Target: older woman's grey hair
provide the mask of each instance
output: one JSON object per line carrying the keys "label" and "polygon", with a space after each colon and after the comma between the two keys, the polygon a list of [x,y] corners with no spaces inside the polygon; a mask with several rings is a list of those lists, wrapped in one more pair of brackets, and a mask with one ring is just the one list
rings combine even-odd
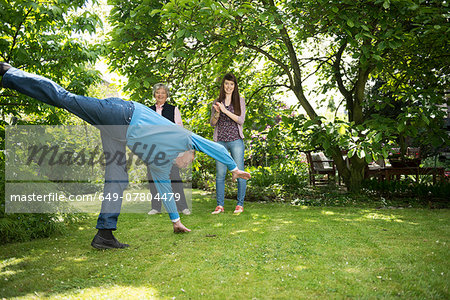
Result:
{"label": "older woman's grey hair", "polygon": [[155,96],[157,90],[162,89],[160,88],[164,89],[167,95],[167,97],[170,97],[170,92],[168,86],[162,83],[158,83],[154,85],[153,90],[153,96]]}

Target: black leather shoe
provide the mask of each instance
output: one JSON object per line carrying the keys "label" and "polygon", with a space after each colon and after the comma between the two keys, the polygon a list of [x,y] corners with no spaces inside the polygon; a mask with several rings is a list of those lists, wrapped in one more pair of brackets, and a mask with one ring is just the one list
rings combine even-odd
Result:
{"label": "black leather shoe", "polygon": [[120,249],[129,247],[129,245],[128,244],[120,243],[114,236],[113,239],[105,239],[99,236],[100,235],[95,235],[94,238],[91,243],[91,246],[97,249],[113,249],[118,248]]}
{"label": "black leather shoe", "polygon": [[6,72],[8,70],[11,68],[11,64],[10,66],[9,64],[4,62],[0,62],[0,76],[3,76]]}

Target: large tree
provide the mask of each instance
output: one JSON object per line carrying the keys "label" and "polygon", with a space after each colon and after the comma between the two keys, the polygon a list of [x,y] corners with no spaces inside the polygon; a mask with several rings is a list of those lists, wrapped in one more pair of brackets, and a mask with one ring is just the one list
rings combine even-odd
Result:
{"label": "large tree", "polygon": [[[85,0],[62,0],[38,1],[20,0],[0,0],[0,60],[26,71],[40,74],[52,79],[73,92],[80,94],[88,94],[90,85],[100,80],[100,73],[91,69],[88,64],[94,64],[98,57],[102,52],[102,48],[91,44],[85,39],[96,30],[100,20],[95,13],[90,12],[86,9],[89,1]],[[5,214],[5,151],[0,151],[0,227],[1,243],[26,240],[39,237],[44,237],[62,228],[62,221],[75,220],[73,216],[48,214]],[[52,107],[8,89],[0,89],[0,149],[4,149],[5,126],[15,124],[60,124],[67,121],[69,114],[60,109]],[[50,192],[57,187],[50,183],[42,188]],[[30,168],[27,172],[33,172]]]}
{"label": "large tree", "polygon": [[279,111],[283,105],[280,101],[276,89],[279,85],[272,82],[279,74],[271,66],[262,64],[260,58],[253,55],[251,50],[236,53],[233,48],[225,47],[219,51],[220,55],[209,57],[205,52],[205,61],[200,60],[194,65],[187,55],[177,56],[177,51],[170,42],[172,33],[167,30],[161,16],[153,11],[163,8],[164,2],[155,0],[126,2],[118,0],[109,0],[109,4],[113,5],[109,17],[109,24],[113,27],[108,45],[108,58],[111,68],[129,78],[124,89],[130,94],[130,99],[149,105],[153,104],[152,88],[155,83],[161,82],[170,83],[172,97],[168,101],[174,101],[181,108],[184,124],[190,126],[195,132],[204,136],[212,136],[212,128],[209,124],[209,116],[212,100],[219,95],[220,79],[224,74],[231,71],[237,76],[241,94],[245,99],[247,105],[246,130],[246,136],[251,136],[251,131],[261,132],[269,125],[274,125],[278,116],[290,111]]}
{"label": "large tree", "polygon": [[[263,67],[263,73],[270,69],[270,79],[261,84],[261,88],[285,87],[293,93],[310,120],[296,119],[294,124],[303,126],[300,135],[307,136],[312,146],[322,146],[334,159],[340,174],[350,191],[359,189],[367,163],[382,154],[387,156],[387,148],[383,144],[391,143],[399,136],[416,136],[419,128],[426,129],[443,115],[436,105],[444,103],[444,88],[448,83],[448,40],[449,36],[448,3],[440,1],[404,0],[345,1],[329,0],[307,1],[300,0],[286,1],[261,0],[252,1],[173,0],[169,1],[144,1],[127,8],[125,4],[114,1],[116,15],[120,15],[114,31],[114,45],[129,59],[123,60],[114,55],[113,62],[135,73],[180,80],[180,85],[209,81],[217,75],[217,70],[236,62],[240,65],[252,64]],[[311,75],[311,70],[322,80],[318,90],[324,93],[332,89],[340,94],[347,116],[342,121],[337,118],[330,122],[319,116],[306,92],[305,80]],[[402,110],[395,119],[375,113],[390,105],[393,100],[401,103]],[[390,97],[372,99],[367,92],[375,81],[384,82],[381,87]],[[128,87],[135,90],[150,84],[133,77]],[[449,142],[437,131],[433,131],[436,135],[433,141],[436,145]],[[136,44],[140,45],[138,58],[125,53],[130,50],[135,54]],[[344,161],[341,150],[348,150],[349,164]],[[144,21],[152,30],[142,25]],[[150,13],[151,18],[142,18]]]}
{"label": "large tree", "polygon": [[[38,1],[19,0],[11,1],[0,0],[0,60],[7,62],[18,68],[46,76],[65,86],[70,91],[81,94],[87,94],[90,86],[100,80],[100,74],[88,66],[95,63],[101,53],[102,47],[90,43],[87,39],[101,24],[99,17],[86,9],[89,1],[85,0],[64,1],[66,0]],[[7,124],[13,120],[23,120],[26,116],[35,118],[35,122],[41,122],[45,124],[60,124],[64,118],[62,111],[33,100],[10,90],[0,90],[0,106],[3,124]]]}

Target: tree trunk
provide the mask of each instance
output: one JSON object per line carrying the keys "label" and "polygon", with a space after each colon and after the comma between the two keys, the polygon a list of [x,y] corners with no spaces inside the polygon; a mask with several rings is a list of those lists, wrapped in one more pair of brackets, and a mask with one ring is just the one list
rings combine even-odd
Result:
{"label": "tree trunk", "polygon": [[341,176],[344,183],[348,191],[352,192],[356,192],[361,189],[361,184],[364,179],[366,164],[365,160],[355,156],[345,161],[338,147],[332,148],[332,157],[334,161],[340,177]]}
{"label": "tree trunk", "polygon": [[361,184],[364,179],[365,164],[361,165],[363,166],[358,165],[357,167],[355,166],[351,168],[349,180],[347,184],[346,185],[348,191],[351,192],[358,192],[361,188]]}
{"label": "tree trunk", "polygon": [[[362,107],[364,96],[364,92],[368,77],[372,69],[372,66],[366,66],[365,68],[359,67],[357,79],[353,88],[353,97],[351,97],[347,94],[347,98],[352,98],[350,102],[346,101],[352,104],[352,106],[348,107],[351,118],[349,121],[353,121],[357,125],[364,123],[365,118]],[[364,180],[365,171],[367,164],[364,158],[359,158],[356,154],[352,158],[348,159],[348,167],[346,163],[344,168],[348,169],[348,173],[344,170],[342,174],[343,180],[349,192],[356,192],[360,190],[362,181]]]}

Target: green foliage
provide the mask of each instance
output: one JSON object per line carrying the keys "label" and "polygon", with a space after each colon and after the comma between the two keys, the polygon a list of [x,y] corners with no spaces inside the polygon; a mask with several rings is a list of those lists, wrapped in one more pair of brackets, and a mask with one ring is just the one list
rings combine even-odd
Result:
{"label": "green foliage", "polygon": [[348,158],[357,157],[365,160],[367,164],[380,158],[387,158],[389,152],[396,144],[396,139],[391,127],[393,120],[386,118],[376,116],[360,125],[355,125],[355,122],[349,122],[337,119],[331,122],[321,118],[314,120],[308,120],[303,115],[291,120],[294,125],[292,127],[292,136],[299,141],[302,148],[306,150],[323,149],[330,157],[333,153],[333,149],[337,146],[345,152]]}
{"label": "green foliage", "polygon": [[147,1],[131,1],[109,0],[108,4],[113,6],[108,17],[109,22],[113,28],[107,47],[108,57],[111,66],[120,73],[128,77],[128,82],[124,89],[130,92],[130,99],[143,103],[150,104],[146,101],[152,101],[152,95],[151,90],[153,85],[158,82],[164,81],[162,74],[166,67],[166,61],[155,55],[157,49],[163,49],[167,50],[167,45],[164,38],[160,34],[159,16],[150,14],[153,10],[161,7],[160,1],[153,0]]}
{"label": "green foliage", "polygon": [[[129,88],[135,97],[145,102],[148,86],[154,81],[170,81],[179,93],[193,102],[185,107],[203,121],[194,122],[195,127],[208,119],[205,108],[216,96],[217,79],[228,70],[236,70],[240,79],[252,76],[245,84],[247,101],[255,103],[249,96],[250,91],[267,91],[273,93],[287,89],[293,92],[309,117],[320,129],[312,135],[312,146],[320,145],[329,150],[336,160],[342,150],[350,151],[353,162],[349,168],[343,164],[339,166],[342,175],[352,187],[358,186],[362,177],[354,174],[362,174],[366,163],[387,153],[391,144],[406,136],[415,137],[422,144],[430,143],[435,147],[449,144],[439,125],[442,115],[437,105],[445,102],[443,91],[448,84],[449,67],[445,60],[447,56],[449,24],[447,12],[448,3],[440,1],[300,1],[218,1],[206,0],[178,1],[172,0],[127,4],[111,1],[115,7],[112,18],[114,29],[110,48],[112,53],[111,62],[131,78]],[[347,115],[345,121],[337,118],[324,125],[309,101],[321,93],[344,104]],[[389,94],[391,98],[370,97],[368,92],[378,78],[385,82],[378,88]],[[320,77],[314,94],[307,95],[304,80],[314,74]],[[379,111],[392,105],[395,100],[402,109],[396,117],[383,116]],[[262,103],[269,104],[272,97],[262,97]],[[295,141],[297,146],[306,143],[304,139]],[[139,18],[139,14],[149,14],[151,18]],[[257,131],[261,132],[267,126],[258,126]],[[200,124],[199,132],[211,132],[203,129]],[[309,123],[304,129],[312,130]],[[327,92],[339,95],[328,96]]]}
{"label": "green foliage", "polygon": [[[272,156],[267,159],[271,161],[270,166],[249,166],[245,169],[252,174],[252,177],[247,183],[246,201],[290,202],[300,195],[307,184],[308,180],[308,176],[307,163],[304,161],[300,161],[300,152],[299,154],[288,157],[278,157]],[[193,172],[192,184],[194,188],[199,188],[211,191],[215,191],[215,163],[212,159],[210,162],[206,161],[201,162],[202,168]],[[227,198],[236,199],[237,195],[237,186],[236,182],[232,182],[230,175],[226,180],[225,189],[225,195]],[[246,156],[251,155],[251,152],[247,152]],[[249,158],[245,160],[251,161]]]}
{"label": "green foliage", "polygon": [[[9,214],[5,213],[5,177],[4,158],[0,160],[1,167],[0,170],[0,180],[1,184],[0,189],[0,244],[15,242],[27,241],[32,239],[39,238],[48,237],[56,233],[61,233],[65,231],[67,225],[83,219],[86,215],[80,214],[75,215],[71,214],[60,214],[38,213],[28,213],[24,214],[18,213]],[[37,184],[42,194],[56,191],[56,185],[52,185],[51,181],[45,184],[41,184]]]}
{"label": "green foliage", "polygon": [[[48,77],[75,93],[87,95],[91,85],[100,82],[100,73],[89,68],[103,51],[103,46],[89,44],[86,38],[93,33],[101,23],[97,15],[86,10],[87,0],[68,1],[64,0],[48,1],[32,1],[18,0],[16,1],[0,1],[0,61],[5,61],[22,70]],[[1,243],[27,240],[39,237],[46,237],[55,232],[61,232],[67,223],[82,217],[80,216],[45,214],[5,214],[5,199],[4,194],[5,184],[4,169],[2,166],[1,171],[0,202],[0,227]],[[59,124],[71,121],[68,114],[59,109],[47,105],[19,94],[11,90],[1,89],[0,94],[0,109],[1,113],[0,126],[0,148],[4,150],[4,138],[5,126],[12,124]],[[2,151],[1,165],[4,166],[4,157]]]}
{"label": "green foliage", "polygon": [[381,181],[374,179],[363,181],[363,189],[369,194],[373,196],[380,196],[389,199],[395,198],[399,199],[403,198],[406,205],[418,204],[435,208],[448,208],[449,204],[448,197],[450,193],[450,182],[438,182],[435,184],[430,184],[426,182],[414,183],[411,180]]}
{"label": "green foliage", "polygon": [[[252,174],[252,179],[248,181],[247,188],[246,201],[292,202],[296,198],[303,194],[303,189],[307,186],[308,178],[307,162],[299,162],[294,160],[282,159],[280,157],[278,164],[273,163],[270,167],[252,167],[247,170]],[[228,196],[230,198],[236,198],[237,189],[234,193]]]}
{"label": "green foliage", "polygon": [[[210,112],[212,101],[218,97],[221,77],[228,72],[232,72],[237,76],[241,96],[245,98],[247,106],[247,112],[244,131],[247,137],[249,130],[262,131],[268,125],[273,125],[274,119],[283,109],[276,99],[278,85],[272,85],[275,70],[248,51],[239,51],[222,43],[215,46],[210,41],[202,38],[204,28],[194,20],[195,26],[183,29],[181,27],[186,25],[181,16],[174,18],[167,18],[160,13],[165,4],[161,1],[148,1],[127,3],[113,0],[108,3],[114,6],[109,19],[113,28],[108,46],[108,58],[111,66],[129,78],[128,84],[125,88],[130,94],[131,99],[146,104],[154,104],[150,90],[156,82],[165,82],[171,85],[172,96],[170,100],[180,107],[185,125],[195,132],[206,137],[212,137],[213,128],[209,124]],[[205,42],[200,45],[185,46],[191,40],[196,42],[196,36]],[[191,7],[199,7],[192,1],[183,1],[176,4]],[[194,18],[200,18],[204,23],[203,12],[196,14],[188,12]],[[210,46],[217,50],[217,54],[212,54],[202,47]]]}
{"label": "green foliage", "polygon": [[[97,15],[83,10],[87,4],[87,0],[42,2],[42,1],[35,2],[20,0],[10,2],[0,1],[0,18],[2,22],[0,26],[0,59],[20,69],[48,77],[66,87],[69,91],[79,94],[87,94],[89,86],[100,81],[100,73],[88,69],[89,64],[94,64],[98,56],[103,52],[103,47],[89,44],[83,37],[95,32],[100,20]],[[3,122],[9,123],[9,117],[14,116],[19,119],[19,123],[23,122],[33,116],[37,116],[37,123],[50,124],[60,124],[67,119],[67,115],[56,109],[9,90],[1,90],[0,95],[0,108],[2,112]]]}
{"label": "green foliage", "polygon": [[43,213],[41,214],[7,214],[0,217],[0,235],[2,238],[0,244],[29,241],[29,240],[48,237],[56,234],[66,232],[67,230],[67,225],[79,221],[85,217],[84,215],[54,214]]}

